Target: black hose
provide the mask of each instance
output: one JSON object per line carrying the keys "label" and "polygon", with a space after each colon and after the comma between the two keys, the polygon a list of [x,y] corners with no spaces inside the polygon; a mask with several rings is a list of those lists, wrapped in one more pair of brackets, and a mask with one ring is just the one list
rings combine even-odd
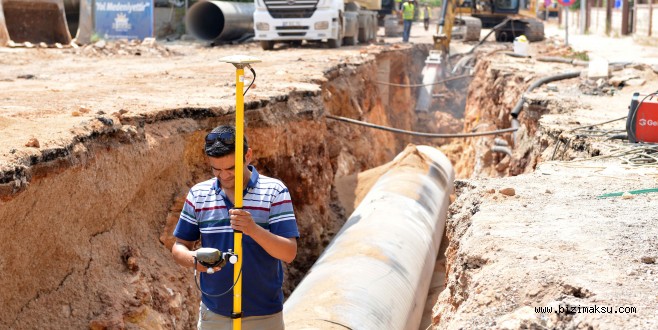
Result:
{"label": "black hose", "polygon": [[568,58],[558,57],[552,57],[548,56],[550,57],[539,57],[535,60],[545,62],[552,62],[570,64],[577,66],[588,66],[589,62],[581,60]]}
{"label": "black hose", "polygon": [[[530,85],[527,89],[524,94],[530,92],[541,85],[555,81],[573,78],[580,76],[581,71],[572,71],[568,72],[555,75],[544,77],[536,81]],[[523,107],[525,101],[525,97],[523,94],[510,114],[516,120]]]}
{"label": "black hose", "polygon": [[554,62],[559,63],[572,64],[574,60],[574,59],[559,57],[555,57],[550,56],[546,57],[539,57],[536,59],[537,61],[546,62]]}
{"label": "black hose", "polygon": [[[564,73],[550,76],[542,78],[536,81],[528,87],[525,92],[521,96],[519,100],[513,109],[510,115],[512,116],[511,125],[515,132],[519,129],[520,125],[517,118],[523,107],[525,100],[525,94],[544,84],[554,81],[567,79],[574,78],[580,76],[581,71],[571,71]],[[516,133],[513,133],[513,140],[516,144]]]}
{"label": "black hose", "polygon": [[500,146],[496,145],[492,147],[491,146],[491,151],[494,152],[502,153],[506,154],[510,156],[511,159],[512,155],[512,152],[510,148],[506,146]]}
{"label": "black hose", "polygon": [[628,134],[617,134],[619,135],[614,135],[607,138],[606,140],[617,140],[615,139],[624,140],[628,140]]}
{"label": "black hose", "polygon": [[450,81],[466,78],[471,77],[473,76],[469,74],[465,74],[467,75],[463,75],[451,77],[432,83],[426,84],[401,84],[391,83],[383,81],[375,81],[375,83],[385,85],[397,87],[419,87],[443,84]]}
{"label": "black hose", "polygon": [[516,128],[510,128],[491,131],[471,133],[463,133],[447,134],[431,133],[417,132],[393,128],[388,127],[369,123],[345,117],[337,116],[326,114],[325,116],[328,118],[341,121],[368,127],[387,131],[397,133],[410,135],[415,136],[431,138],[458,138],[482,136],[491,135],[495,135],[509,132],[513,132],[517,130]]}
{"label": "black hose", "polygon": [[496,31],[504,26],[508,22],[513,18],[509,17],[508,17],[500,23],[492,28],[490,32],[475,45],[467,52],[463,54],[470,54],[474,52],[476,48],[477,48],[483,44],[490,35]]}

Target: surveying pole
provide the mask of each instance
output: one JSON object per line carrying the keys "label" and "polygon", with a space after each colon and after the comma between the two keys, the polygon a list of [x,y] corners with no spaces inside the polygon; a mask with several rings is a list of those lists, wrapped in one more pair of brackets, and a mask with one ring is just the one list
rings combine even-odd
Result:
{"label": "surveying pole", "polygon": [[[254,57],[242,55],[234,55],[221,58],[220,61],[233,64],[236,68],[236,120],[235,125],[236,129],[235,146],[235,193],[234,198],[235,204],[235,208],[240,209],[243,207],[243,196],[244,160],[243,156],[244,150],[244,96],[243,92],[244,84],[244,67],[250,68],[250,64],[261,62],[260,60]],[[234,233],[234,253],[238,256],[238,260],[234,267],[234,281],[235,285],[233,291],[233,311],[231,315],[234,330],[241,330],[242,306],[242,278],[240,273],[242,269],[243,260],[242,241],[242,232],[236,230]]]}

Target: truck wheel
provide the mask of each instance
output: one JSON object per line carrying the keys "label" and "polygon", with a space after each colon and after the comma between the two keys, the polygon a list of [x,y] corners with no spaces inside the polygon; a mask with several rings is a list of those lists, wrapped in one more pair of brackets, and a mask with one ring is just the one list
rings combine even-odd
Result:
{"label": "truck wheel", "polygon": [[540,41],[544,40],[545,35],[544,32],[544,25],[542,21],[535,19],[528,19],[524,21],[528,24],[526,24],[525,33],[526,36],[530,42]]}
{"label": "truck wheel", "polygon": [[366,18],[365,21],[365,25],[363,26],[359,26],[358,33],[358,41],[361,43],[366,43],[369,41],[370,29],[370,24],[368,18]]}
{"label": "truck wheel", "polygon": [[330,39],[328,40],[328,44],[329,48],[340,48],[340,47],[342,44],[342,38],[340,37],[336,39]]}
{"label": "truck wheel", "polygon": [[480,19],[473,17],[461,17],[466,27],[466,32],[464,37],[464,41],[478,41],[480,38],[482,23]]}
{"label": "truck wheel", "polygon": [[328,39],[328,44],[329,48],[338,48],[341,46],[343,38],[343,21],[342,12],[339,16],[339,28],[338,26],[339,31],[338,35],[336,39]]}
{"label": "truck wheel", "polygon": [[371,19],[370,32],[370,36],[369,41],[376,41],[377,37],[377,33],[379,28],[376,17],[373,17],[372,21]]}
{"label": "truck wheel", "polygon": [[261,40],[260,43],[263,50],[272,50],[274,47],[274,41],[268,40]]}

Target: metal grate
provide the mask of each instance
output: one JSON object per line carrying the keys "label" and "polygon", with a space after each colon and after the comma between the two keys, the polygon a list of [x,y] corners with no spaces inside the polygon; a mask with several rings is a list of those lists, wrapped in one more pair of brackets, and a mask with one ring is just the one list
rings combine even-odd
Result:
{"label": "metal grate", "polygon": [[306,34],[306,32],[279,32],[278,35],[281,36],[285,37],[288,36],[299,36],[299,37],[307,35]]}
{"label": "metal grate", "polygon": [[276,30],[308,30],[309,28],[309,26],[283,26],[279,27],[276,27]]}
{"label": "metal grate", "polygon": [[315,11],[319,0],[263,0],[269,12],[273,18],[310,18]]}

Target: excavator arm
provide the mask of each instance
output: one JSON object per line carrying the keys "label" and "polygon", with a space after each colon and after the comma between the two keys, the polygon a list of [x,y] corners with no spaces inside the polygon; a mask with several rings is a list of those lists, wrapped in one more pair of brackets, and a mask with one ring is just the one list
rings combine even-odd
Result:
{"label": "excavator arm", "polygon": [[453,28],[458,26],[464,29],[462,32],[464,41],[470,41],[479,40],[481,28],[481,23],[477,18],[469,17],[457,17],[456,13],[465,8],[459,6],[459,0],[445,0],[442,4],[441,14],[438,21],[436,33],[433,37],[434,46],[425,62],[425,66],[422,71],[423,77],[423,86],[420,88],[415,109],[418,112],[428,112],[431,106],[432,100],[432,90],[437,80],[441,79],[445,79],[450,71],[450,46],[453,36]]}
{"label": "excavator arm", "polygon": [[434,42],[434,50],[442,52],[444,60],[449,54],[449,48],[452,36],[452,30],[455,22],[456,0],[447,0],[442,3],[441,15],[437,25],[437,33],[433,36]]}

